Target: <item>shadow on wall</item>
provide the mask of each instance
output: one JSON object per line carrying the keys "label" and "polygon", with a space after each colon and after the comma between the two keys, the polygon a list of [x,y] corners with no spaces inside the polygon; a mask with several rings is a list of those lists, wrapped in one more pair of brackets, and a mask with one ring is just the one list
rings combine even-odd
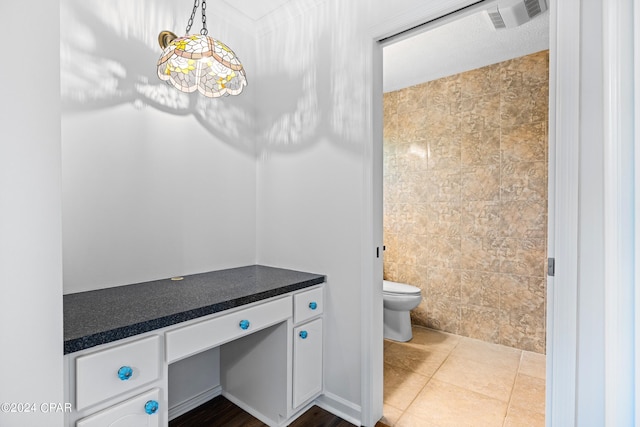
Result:
{"label": "shadow on wall", "polygon": [[363,77],[366,71],[362,64],[362,42],[358,37],[358,2],[305,0],[286,3],[278,12],[265,18],[257,35],[257,65],[260,70],[269,70],[262,74],[257,84],[258,100],[263,103],[259,120],[257,152],[264,158],[270,152],[290,152],[302,150],[323,139],[349,151],[360,152],[367,136],[363,134],[367,115],[365,109],[368,84]]}
{"label": "shadow on wall", "polygon": [[61,35],[61,86],[62,114],[69,114],[106,109],[129,103],[138,109],[149,107],[174,115],[193,116],[214,137],[248,154],[254,154],[254,111],[249,97],[226,97],[222,99],[210,99],[196,93],[188,94],[180,92],[157,78],[155,65],[161,53],[156,37],[160,30],[169,29],[178,33],[182,32],[184,24],[175,20],[183,14],[174,14],[170,4],[161,2],[120,0],[83,2],[79,0],[60,0]]}
{"label": "shadow on wall", "polygon": [[[257,59],[255,69],[247,71],[249,83],[257,98],[242,96],[211,100],[196,93],[186,94],[176,90],[157,78],[155,65],[161,52],[156,37],[160,30],[170,29],[180,33],[185,23],[179,20],[190,10],[174,13],[172,4],[149,1],[102,0],[89,3],[78,0],[61,0],[61,94],[63,114],[79,113],[130,104],[139,109],[150,107],[174,115],[193,116],[214,137],[247,153],[254,153],[254,137],[258,135],[257,152],[301,150],[324,137],[343,148],[359,152],[366,137],[363,133],[367,114],[357,106],[366,106],[369,84],[363,79],[362,42],[359,38],[357,2],[304,0],[289,3],[262,20],[256,34]],[[257,119],[252,99],[262,103]]]}

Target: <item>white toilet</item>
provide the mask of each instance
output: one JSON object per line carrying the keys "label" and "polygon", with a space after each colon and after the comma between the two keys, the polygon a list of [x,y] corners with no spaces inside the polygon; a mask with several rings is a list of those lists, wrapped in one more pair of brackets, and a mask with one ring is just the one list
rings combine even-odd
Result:
{"label": "white toilet", "polygon": [[420,288],[407,284],[388,281],[384,280],[383,285],[384,328],[384,338],[396,341],[405,342],[411,340],[412,336],[410,317],[409,312],[420,304],[422,298]]}

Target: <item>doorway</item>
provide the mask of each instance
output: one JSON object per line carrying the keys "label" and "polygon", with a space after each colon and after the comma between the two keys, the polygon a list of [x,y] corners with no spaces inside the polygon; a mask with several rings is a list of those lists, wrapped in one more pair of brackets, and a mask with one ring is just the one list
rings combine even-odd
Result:
{"label": "doorway", "polygon": [[[406,257],[408,249],[414,250],[418,252],[422,250],[427,252],[428,254],[433,255],[434,251],[429,251],[428,245],[421,247],[419,242],[411,241],[409,242],[405,241],[400,243],[393,239],[397,239],[399,232],[393,237],[391,242],[389,242],[388,237],[389,235],[387,226],[385,229],[385,235],[384,244],[387,250],[384,257],[392,258],[395,269],[390,272],[387,271],[387,264],[385,259],[385,278],[396,281],[405,282],[416,285],[416,284],[425,291],[433,296],[437,296],[433,292],[437,290],[433,287],[430,288],[428,283],[411,283],[411,281],[415,281],[420,282],[420,278],[428,277],[430,267],[434,267],[434,269],[451,267],[447,263],[452,259],[460,257],[460,252],[458,252],[445,243],[446,249],[444,252],[444,256],[438,262],[443,265],[429,266],[429,265],[416,268],[412,268],[416,265],[412,255],[408,256],[413,259],[410,259],[409,262],[398,262],[398,258],[405,254]],[[460,321],[463,319],[455,319],[455,325],[449,324],[442,320],[444,317],[439,319],[433,314],[436,310],[430,309],[426,307],[418,308],[418,313],[414,316],[414,320],[422,322],[422,325],[430,328],[440,329],[446,332],[463,332],[465,336],[473,338],[479,338],[487,341],[491,341],[492,335],[496,335],[498,331],[494,330],[488,331],[478,326],[478,321],[474,324],[467,319],[466,325]],[[411,152],[416,161],[421,162],[420,157],[426,165],[431,160],[435,162],[437,160],[441,160],[441,165],[452,159],[447,157],[447,154],[451,154],[452,152],[451,148],[435,147],[435,148],[424,141],[410,141],[404,148]],[[435,180],[430,181],[429,185],[431,186],[426,189],[436,190],[441,198],[438,202],[442,203],[448,201],[447,197],[451,194],[446,192],[451,190],[459,192],[462,191],[466,191],[472,195],[474,195],[470,193],[474,191],[478,192],[489,191],[481,186],[476,186],[474,190],[472,185],[470,186],[454,179],[445,182],[445,185],[441,185]],[[430,22],[431,26],[428,30],[433,32],[433,28],[442,28],[445,24],[458,22],[475,14],[490,2],[484,2],[480,5],[474,5],[469,8],[461,10],[458,14],[449,14],[440,20]],[[477,209],[470,209],[470,213],[477,211],[481,212],[484,216],[481,218],[476,217],[471,219],[476,221],[475,226],[477,227],[480,225],[478,221],[486,220],[492,217],[491,207],[488,207],[488,205],[495,207],[499,204],[500,199],[492,199],[490,194],[488,201],[493,203],[484,203],[485,206],[479,206],[487,201],[481,198],[477,198],[472,201],[475,202],[472,207]],[[484,160],[498,160],[497,166],[492,169],[496,176],[490,176],[489,181],[499,184],[503,178],[500,173],[505,168],[500,166],[500,160],[503,154],[499,149],[492,152],[486,152],[479,150],[476,154],[482,155],[485,154]],[[546,259],[545,253],[546,251],[546,230],[547,226],[546,221],[546,211],[544,215],[543,230],[544,236],[538,238],[535,246],[542,249],[542,257],[538,257],[543,259],[542,264],[542,271],[535,272],[538,279],[538,282],[544,283],[546,280],[544,266]],[[416,191],[418,192],[423,191],[421,195],[428,198],[428,194],[424,194],[424,189],[419,189],[420,186],[410,180],[405,179],[400,181],[401,193],[404,192],[404,195],[400,194],[400,198],[413,194],[415,197]],[[538,330],[537,350],[544,352],[545,333],[544,330],[545,319],[544,321],[544,315],[537,322],[538,325],[542,324],[542,331]],[[444,211],[436,209],[431,211],[430,214],[437,216],[445,216],[449,213],[455,212],[449,216],[456,215],[460,216],[463,209],[459,205],[456,209],[452,209],[449,205]],[[478,270],[484,273],[483,268],[488,267],[490,272],[492,267],[499,267],[499,260],[497,265],[495,265],[496,259],[489,259],[485,257],[480,259],[471,259],[471,261],[482,264],[486,261],[486,265],[482,265]],[[466,292],[467,304],[470,297],[479,297],[477,298],[489,297],[492,290],[486,286],[479,290],[474,294],[469,295],[469,289],[466,289]],[[403,41],[410,40],[410,35],[406,33],[402,33],[398,38],[389,38],[383,40],[382,44],[385,49],[397,42],[397,39]],[[480,314],[484,314],[489,316],[494,313],[498,311],[498,307],[491,307],[489,303],[487,304],[469,304],[477,306],[474,308],[485,308],[486,310],[479,310]],[[494,244],[484,245],[486,240],[480,239],[470,239],[463,236],[467,240],[464,242],[468,245],[471,242],[476,242],[480,245],[475,248],[481,251],[487,247],[496,249]],[[451,228],[451,224],[445,224],[445,231],[451,233],[458,240],[457,244],[460,248],[460,222],[458,222],[457,228],[453,229]],[[459,278],[457,284],[446,290],[456,293],[455,297],[457,298],[466,297],[460,293],[462,293],[463,289]],[[419,91],[414,91],[413,98],[411,94],[408,94],[409,100],[405,99],[405,101],[416,103],[421,103],[420,95],[415,94]],[[408,118],[409,122],[406,122],[401,125],[402,129],[396,129],[397,132],[411,133],[413,131],[407,129],[411,122],[411,118]],[[409,163],[395,165],[396,171],[400,169],[405,169],[415,167],[415,162],[407,162]],[[464,270],[465,273],[469,273],[466,279],[473,278],[474,268],[469,268],[468,264],[464,267],[460,267],[460,270]],[[415,218],[417,211],[409,212],[405,211],[403,212],[399,212],[399,216],[407,216]],[[444,80],[453,73],[443,74],[440,78],[433,79],[428,81],[442,80]],[[414,81],[410,87],[415,87],[427,83],[424,81]],[[463,73],[471,69],[483,68],[483,65],[478,65],[474,68],[470,68],[452,74],[458,74]],[[468,120],[465,126],[476,126],[478,121]],[[458,57],[455,53],[455,49],[447,51],[447,55]],[[459,149],[453,156],[458,156],[458,165],[459,167],[461,154]],[[542,298],[543,299],[547,296],[543,286],[541,291],[538,285],[539,293],[543,293]],[[457,311],[459,314],[462,307],[459,305],[452,308],[452,311]],[[545,165],[547,158],[547,153],[545,149],[542,154]],[[459,103],[461,94],[459,92],[452,95],[459,97],[454,101]],[[522,345],[522,343],[514,343],[503,341],[504,344],[511,345]],[[385,174],[390,167],[388,163],[384,162]],[[407,70],[411,68],[406,62],[401,65]],[[406,199],[399,201],[407,207],[409,204]],[[445,116],[441,116],[441,122],[445,122],[449,119]],[[454,174],[460,176],[463,172],[458,169]],[[481,162],[476,160],[476,166],[481,165],[487,165]],[[473,234],[473,232],[477,232],[479,230],[472,230],[473,237],[478,237],[477,234]],[[498,213],[492,219],[500,218],[500,214]],[[385,211],[385,222],[388,218],[387,211]],[[470,161],[469,156],[467,155],[464,161]],[[450,171],[446,171],[450,178],[452,174]],[[385,209],[389,208],[385,199]],[[488,117],[480,117],[481,120],[486,120]],[[548,38],[549,31],[547,27],[546,34]],[[545,179],[544,191],[546,193],[546,183]],[[441,301],[439,305],[441,307],[445,304]],[[402,269],[397,267],[401,265],[405,266]],[[508,287],[508,284],[504,283],[504,288]],[[466,107],[458,105],[458,108],[464,108]],[[411,248],[411,245],[419,247],[417,248]],[[398,251],[398,245],[403,249]],[[406,91],[400,96],[407,95]],[[385,118],[386,120],[388,114],[384,113]],[[545,114],[547,110],[547,106],[545,104]],[[544,313],[544,303],[542,306],[542,310]],[[429,225],[422,224],[423,228]],[[490,308],[496,309],[493,313]],[[438,304],[433,305],[438,309]],[[532,233],[531,228],[527,232]],[[501,273],[498,269],[495,273]],[[504,61],[509,61],[513,56],[510,58]],[[397,64],[400,61],[393,61]],[[546,194],[545,197],[544,203],[546,203]],[[521,210],[516,208],[517,211],[521,212]],[[492,64],[496,64],[495,59]],[[477,114],[474,119],[478,119]],[[511,125],[516,125],[516,123],[511,123]],[[469,174],[469,169],[465,171]],[[398,232],[398,227],[394,231]],[[418,143],[411,144],[411,142],[416,142]],[[469,317],[477,320],[478,318]],[[548,77],[548,68],[546,74]],[[397,91],[401,92],[403,88]],[[411,138],[416,135],[410,135]],[[510,250],[508,247],[505,251]],[[484,255],[489,256],[486,252]],[[548,44],[544,47],[548,48]],[[465,56],[463,52],[461,56]],[[450,81],[448,83],[455,84]],[[466,110],[467,114],[470,110]],[[417,117],[413,117],[414,121]],[[436,157],[440,154],[440,158]],[[470,163],[474,163],[472,159]],[[486,180],[486,176],[482,178]],[[421,206],[421,208],[425,208],[425,206]],[[539,261],[537,265],[541,265]],[[455,125],[460,127],[460,124]],[[512,284],[517,287],[517,284]],[[544,176],[546,177],[546,170]],[[397,252],[404,252],[400,254]],[[540,342],[542,346],[540,349]],[[548,94],[548,88],[546,90]],[[386,89],[385,92],[389,92]],[[444,104],[449,101],[445,101]],[[439,166],[435,166],[436,169]],[[419,173],[422,171],[416,171]],[[499,230],[497,233],[501,233]],[[445,82],[445,87],[447,82]],[[428,215],[423,216],[428,217]],[[474,224],[469,224],[473,226]]]}

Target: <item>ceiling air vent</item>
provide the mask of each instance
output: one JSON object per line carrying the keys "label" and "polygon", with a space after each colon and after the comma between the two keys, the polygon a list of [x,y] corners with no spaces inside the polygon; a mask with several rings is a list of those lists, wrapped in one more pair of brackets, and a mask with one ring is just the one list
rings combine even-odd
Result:
{"label": "ceiling air vent", "polygon": [[[542,2],[539,0],[524,0],[525,5],[527,13],[530,18],[532,18],[540,14],[543,10],[540,4]],[[546,5],[544,5],[544,6],[546,10]]]}
{"label": "ceiling air vent", "polygon": [[501,15],[496,8],[495,10],[488,10],[487,12],[491,21],[495,29],[501,29],[506,28],[506,24],[503,20]]}
{"label": "ceiling air vent", "polygon": [[521,25],[529,21],[536,16],[547,10],[547,5],[546,0],[499,0],[496,6],[486,11],[495,29],[513,28]]}

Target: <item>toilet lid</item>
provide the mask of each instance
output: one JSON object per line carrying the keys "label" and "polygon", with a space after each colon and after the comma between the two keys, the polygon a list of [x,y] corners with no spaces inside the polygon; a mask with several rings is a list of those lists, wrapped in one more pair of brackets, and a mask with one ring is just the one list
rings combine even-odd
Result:
{"label": "toilet lid", "polygon": [[412,295],[416,294],[420,294],[421,292],[420,288],[407,284],[389,281],[383,280],[383,293],[394,294]]}

